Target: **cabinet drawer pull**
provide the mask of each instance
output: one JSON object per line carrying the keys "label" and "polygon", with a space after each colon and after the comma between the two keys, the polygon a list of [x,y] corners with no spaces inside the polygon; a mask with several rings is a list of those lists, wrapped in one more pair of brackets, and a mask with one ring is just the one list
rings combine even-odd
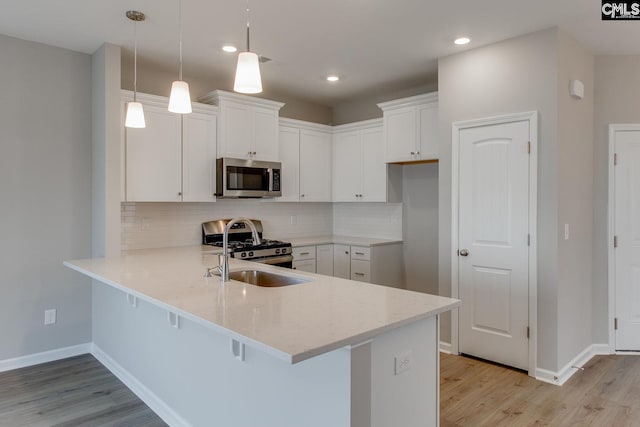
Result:
{"label": "cabinet drawer pull", "polygon": [[349,254],[349,252],[347,251],[345,251],[345,254]]}
{"label": "cabinet drawer pull", "polygon": [[359,276],[365,276],[365,274],[363,273],[354,272],[354,275]]}
{"label": "cabinet drawer pull", "polygon": [[359,255],[363,256],[366,255],[362,252],[355,252],[356,255]]}
{"label": "cabinet drawer pull", "polygon": [[307,252],[301,252],[300,255],[308,255],[311,253]]}
{"label": "cabinet drawer pull", "polygon": [[410,152],[411,155],[415,155],[416,153],[412,151],[413,152]]}

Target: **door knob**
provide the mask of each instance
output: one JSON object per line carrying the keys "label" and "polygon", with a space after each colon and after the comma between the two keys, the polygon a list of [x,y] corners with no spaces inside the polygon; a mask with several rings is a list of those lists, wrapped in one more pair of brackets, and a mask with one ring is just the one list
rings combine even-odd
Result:
{"label": "door knob", "polygon": [[465,256],[465,257],[469,255],[469,250],[467,249],[463,249],[459,250],[459,252],[460,257],[461,256]]}

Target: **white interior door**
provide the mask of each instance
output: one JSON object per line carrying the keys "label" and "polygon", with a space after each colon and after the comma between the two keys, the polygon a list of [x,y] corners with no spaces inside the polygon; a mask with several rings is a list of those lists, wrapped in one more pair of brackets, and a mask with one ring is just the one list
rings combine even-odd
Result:
{"label": "white interior door", "polygon": [[522,369],[529,369],[528,347],[529,303],[528,252],[529,208],[529,120],[461,129],[459,136],[458,264],[459,296],[463,303],[459,311],[459,352],[468,354]]}
{"label": "white interior door", "polygon": [[617,164],[615,168],[615,232],[617,243],[615,251],[615,316],[617,320],[617,328],[615,332],[615,350],[640,350],[640,166],[640,131],[618,131],[615,137],[615,151],[617,155]]}

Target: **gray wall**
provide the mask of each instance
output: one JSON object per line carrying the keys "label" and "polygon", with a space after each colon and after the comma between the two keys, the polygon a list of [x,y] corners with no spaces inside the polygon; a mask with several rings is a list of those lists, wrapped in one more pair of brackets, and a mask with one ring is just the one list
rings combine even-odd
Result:
{"label": "gray wall", "polygon": [[[594,129],[592,125],[594,117],[594,57],[567,34],[559,31],[558,39],[558,205],[558,366],[564,366],[592,343],[592,270],[590,260],[592,255],[593,235],[593,177]],[[569,93],[569,81],[577,78],[585,84],[585,97],[581,100],[573,99]],[[569,240],[564,240],[564,224],[569,224],[570,235]]]}
{"label": "gray wall", "polygon": [[[0,72],[0,127],[3,137],[0,146],[0,218],[0,360],[12,358],[91,341],[91,290],[88,280],[62,266],[63,260],[91,256],[91,58],[87,55],[0,35],[0,57],[4,58]],[[43,311],[50,308],[58,309],[58,323],[48,326],[43,326]]]}
{"label": "gray wall", "polygon": [[[288,93],[266,85],[263,92],[257,96],[264,98],[284,102],[285,106],[280,111],[280,116],[295,119],[324,124],[331,124],[333,113],[331,107],[316,104],[292,95]],[[151,64],[138,57],[138,91],[163,96],[169,96],[171,84],[177,77],[175,69],[168,70],[155,64]],[[185,72],[185,80],[189,83],[192,100],[195,101],[198,97],[216,89],[232,91],[233,87],[233,81],[220,76],[210,75],[203,76],[199,75],[191,75]],[[122,89],[133,90],[133,58],[129,55],[122,55]]]}
{"label": "gray wall", "polygon": [[[451,128],[452,122],[518,112],[537,110],[539,115],[538,226],[538,366],[553,371],[557,370],[558,314],[557,300],[558,248],[557,137],[557,48],[558,30],[551,29],[519,37],[444,58],[439,61],[440,150],[439,177],[439,284],[441,295],[450,295],[451,289]],[[442,341],[450,341],[450,327],[447,317],[443,318]]]}
{"label": "gray wall", "polygon": [[607,252],[607,206],[608,184],[608,124],[640,123],[640,87],[635,83],[640,73],[640,56],[621,56],[597,56],[595,60],[595,120],[594,187],[593,282],[593,317],[594,343],[604,343],[608,342],[607,317],[608,313]]}
{"label": "gray wall", "polygon": [[424,80],[424,84],[401,90],[386,91],[368,96],[355,99],[338,104],[333,107],[333,124],[338,125],[382,117],[382,110],[376,105],[379,103],[402,98],[436,91],[438,86],[437,80],[437,76],[426,76]]}
{"label": "gray wall", "polygon": [[403,165],[403,244],[405,275],[406,289],[433,294],[438,294],[439,290],[438,283],[438,164]]}
{"label": "gray wall", "polygon": [[121,95],[120,82],[120,47],[109,44],[105,44],[92,55],[92,217],[92,257],[119,256],[121,247],[120,236],[121,164],[122,153],[121,144],[122,130],[120,104]]}

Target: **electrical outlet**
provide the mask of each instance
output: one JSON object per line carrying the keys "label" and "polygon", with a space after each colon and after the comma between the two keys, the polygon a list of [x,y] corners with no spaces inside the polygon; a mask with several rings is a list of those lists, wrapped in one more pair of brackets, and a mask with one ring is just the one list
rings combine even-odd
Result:
{"label": "electrical outlet", "polygon": [[410,369],[412,365],[412,352],[413,351],[409,350],[405,352],[395,356],[395,375],[399,374]]}
{"label": "electrical outlet", "polygon": [[57,311],[56,309],[48,309],[50,310],[45,310],[44,315],[44,324],[47,325],[54,324],[56,323]]}
{"label": "electrical outlet", "polygon": [[565,240],[569,240],[569,224],[564,224],[564,238]]}

